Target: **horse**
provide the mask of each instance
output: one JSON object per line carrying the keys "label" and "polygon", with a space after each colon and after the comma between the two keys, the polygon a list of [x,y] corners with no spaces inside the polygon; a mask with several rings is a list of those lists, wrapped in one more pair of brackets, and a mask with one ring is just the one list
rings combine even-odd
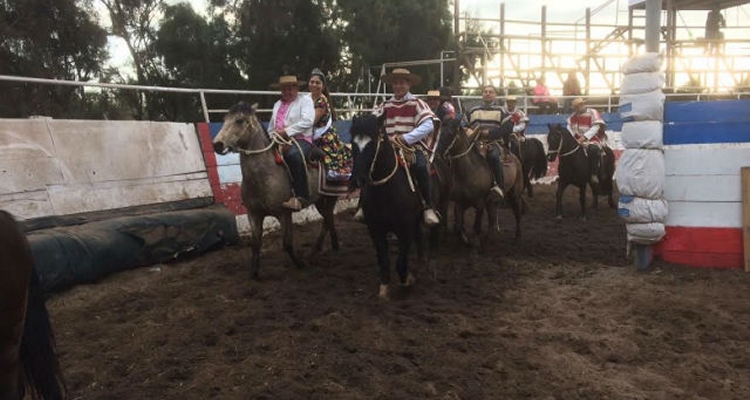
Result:
{"label": "horse", "polygon": [[[449,161],[453,180],[450,195],[456,206],[454,218],[454,230],[461,238],[464,243],[470,243],[464,227],[464,213],[469,208],[474,208],[476,212],[474,227],[474,234],[480,234],[483,212],[487,212],[489,224],[488,234],[493,235],[499,231],[497,220],[497,201],[490,196],[490,192],[493,182],[493,176],[486,160],[479,150],[477,143],[482,132],[475,132],[473,137],[469,138],[458,120],[450,120],[445,122],[441,129],[440,139],[437,148]],[[521,163],[515,155],[505,152],[505,161],[503,168],[506,192],[505,198],[513,212],[516,222],[515,237],[520,239],[521,233],[520,225],[523,205],[522,195],[524,186]],[[502,130],[512,129],[512,123],[503,125]]]}
{"label": "horse", "polygon": [[384,116],[368,115],[354,116],[350,130],[352,138],[354,158],[354,178],[360,188],[360,200],[368,231],[376,251],[380,279],[379,298],[386,301],[389,296],[390,272],[390,263],[387,237],[388,233],[394,233],[398,240],[398,252],[396,267],[400,285],[409,287],[414,283],[414,277],[409,271],[409,253],[412,245],[416,244],[419,260],[424,258],[421,224],[423,205],[419,193],[411,187],[412,179],[397,150],[391,143],[383,127]]}
{"label": "horse", "polygon": [[580,145],[568,129],[559,124],[548,124],[547,142],[549,147],[548,159],[551,163],[559,156],[558,177],[558,185],[556,193],[556,206],[555,211],[557,219],[562,219],[562,196],[566,187],[571,184],[577,186],[579,190],[579,199],[581,210],[581,219],[586,220],[586,206],[585,202],[587,186],[591,186],[593,198],[592,207],[598,208],[598,194],[607,195],[609,204],[612,209],[616,206],[612,197],[612,178],[614,171],[614,155],[611,149],[604,147],[604,155],[599,174],[601,178],[599,185],[591,185],[590,181],[591,173],[591,167],[588,155],[583,146]]}
{"label": "horse", "polygon": [[[283,248],[296,267],[301,268],[306,266],[305,260],[295,252],[293,244],[293,234],[292,211],[283,207],[282,203],[290,197],[292,188],[290,176],[276,147],[284,140],[268,133],[257,117],[257,103],[251,106],[241,101],[232,107],[224,118],[221,129],[213,141],[214,152],[224,155],[230,151],[239,153],[242,176],[241,191],[242,202],[248,212],[251,252],[250,277],[255,280],[259,279],[260,256],[262,244],[263,220],[268,216],[276,217],[280,223],[283,241]],[[334,210],[338,197],[319,194],[319,179],[309,173],[308,180],[310,199],[323,218],[321,229],[314,246],[313,253],[321,252],[326,235],[329,233],[333,251],[339,251],[339,242],[334,223]]]}
{"label": "horse", "polygon": [[528,197],[533,198],[533,188],[531,182],[532,179],[538,179],[546,175],[548,167],[547,156],[545,153],[544,146],[540,140],[535,138],[525,137],[521,140],[517,135],[513,134],[508,137],[511,152],[520,159],[523,169],[523,174],[524,186],[527,193]]}
{"label": "horse", "polygon": [[23,398],[27,389],[34,399],[63,399],[66,393],[64,380],[58,362],[54,337],[45,303],[44,294],[34,267],[34,262],[28,242],[20,228],[11,215],[4,211],[0,211],[0,273],[3,277],[0,281],[0,310],[2,317],[0,321],[0,400],[19,400]]}
{"label": "horse", "polygon": [[[449,162],[443,154],[441,154],[436,147],[430,167],[432,198],[438,212],[441,217],[439,225],[429,228],[429,242],[431,251],[438,248],[442,235],[447,229],[448,211],[450,200],[450,193],[452,185],[452,177]],[[436,138],[439,143],[439,133],[443,122],[437,121],[436,126]]]}

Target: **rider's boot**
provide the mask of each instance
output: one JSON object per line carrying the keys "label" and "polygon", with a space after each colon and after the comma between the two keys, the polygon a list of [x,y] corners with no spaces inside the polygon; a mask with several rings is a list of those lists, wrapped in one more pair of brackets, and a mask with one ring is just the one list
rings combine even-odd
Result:
{"label": "rider's boot", "polygon": [[490,189],[491,195],[495,196],[498,201],[502,201],[504,198],[504,176],[499,147],[493,146],[487,154],[487,159],[494,178],[494,185]]}
{"label": "rider's boot", "polygon": [[423,223],[429,227],[437,225],[440,223],[440,218],[434,208],[431,193],[431,185],[429,173],[427,165],[423,155],[421,152],[417,152],[418,161],[414,165],[411,170],[416,180],[425,205],[425,208],[423,212]]}

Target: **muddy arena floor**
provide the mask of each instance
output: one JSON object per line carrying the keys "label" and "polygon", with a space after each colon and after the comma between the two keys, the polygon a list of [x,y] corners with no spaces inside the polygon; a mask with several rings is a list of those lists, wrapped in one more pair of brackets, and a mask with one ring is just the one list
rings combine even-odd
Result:
{"label": "muddy arena floor", "polygon": [[[374,252],[364,226],[353,222],[348,211],[336,219],[343,246],[339,253],[324,253],[305,271],[288,267],[276,233],[265,237],[260,282],[248,281],[249,248],[246,242],[184,262],[143,268],[111,276],[97,284],[80,286],[54,296],[48,303],[71,399],[703,399],[750,399],[750,275],[738,270],[706,271],[656,262],[652,271],[639,274],[625,256],[624,226],[603,200],[586,223],[578,219],[577,195],[570,188],[566,195],[564,221],[553,220],[554,186],[536,186],[537,197],[529,200],[530,209],[523,221],[523,238],[514,242],[511,211],[501,210],[502,234],[474,257],[453,235],[448,237],[429,267],[412,265],[418,284],[407,291],[394,291],[391,302],[380,302]],[[315,223],[297,228],[295,239],[299,249],[308,254],[319,226]]]}

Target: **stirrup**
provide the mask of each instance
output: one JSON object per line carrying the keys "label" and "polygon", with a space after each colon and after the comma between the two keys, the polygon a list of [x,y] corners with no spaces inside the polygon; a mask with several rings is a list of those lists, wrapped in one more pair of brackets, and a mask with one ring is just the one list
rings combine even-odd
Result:
{"label": "stirrup", "polygon": [[492,186],[490,189],[491,194],[494,194],[499,200],[503,200],[504,198],[504,193],[502,189],[497,185]]}
{"label": "stirrup", "polygon": [[290,199],[280,205],[285,208],[294,211],[299,211],[306,207],[305,206],[304,202],[305,203],[301,198],[295,197],[291,197]]}
{"label": "stirrup", "polygon": [[427,208],[429,209],[425,209],[423,213],[423,217],[425,225],[429,227],[434,226],[440,224],[440,219],[437,214],[432,208]]}

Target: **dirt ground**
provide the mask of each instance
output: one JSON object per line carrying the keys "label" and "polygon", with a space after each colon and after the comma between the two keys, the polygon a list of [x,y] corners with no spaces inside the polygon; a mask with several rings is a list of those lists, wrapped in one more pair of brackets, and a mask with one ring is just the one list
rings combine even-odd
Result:
{"label": "dirt ground", "polygon": [[[287,267],[277,234],[265,238],[260,282],[248,281],[249,249],[245,243],[184,262],[129,271],[56,295],[48,302],[72,399],[694,399],[750,399],[750,275],[740,271],[707,271],[659,263],[649,272],[639,274],[625,257],[624,226],[607,206],[592,211],[587,223],[577,219],[576,193],[567,192],[564,221],[553,220],[554,186],[538,186],[522,225],[524,237],[515,243],[511,212],[502,210],[503,231],[497,241],[475,257],[451,235],[428,267],[412,265],[418,284],[407,292],[396,292],[389,303],[378,301],[374,252],[363,225],[352,222],[349,213],[337,218],[343,249],[337,254],[323,254],[306,271]],[[315,224],[298,228],[295,242],[307,253],[319,228]]]}

